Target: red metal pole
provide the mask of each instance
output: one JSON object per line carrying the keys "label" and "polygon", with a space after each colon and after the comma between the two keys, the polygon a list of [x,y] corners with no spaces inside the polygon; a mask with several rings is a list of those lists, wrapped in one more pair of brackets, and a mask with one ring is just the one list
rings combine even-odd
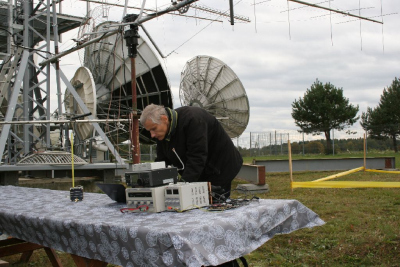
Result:
{"label": "red metal pole", "polygon": [[140,162],[140,153],[139,132],[139,122],[137,114],[137,100],[136,79],[136,74],[135,57],[131,58],[131,77],[132,99],[132,111],[133,109],[132,128],[131,136],[132,156],[133,164],[141,163]]}
{"label": "red metal pole", "polygon": [[[139,132],[139,122],[137,114],[137,101],[136,78],[136,68],[135,59],[137,56],[137,49],[139,36],[138,31],[138,25],[133,23],[129,26],[129,30],[126,30],[124,36],[128,50],[129,57],[131,58],[131,79],[132,101],[132,114],[133,112],[132,120],[131,139],[132,163],[135,164],[140,163],[140,155]],[[137,21],[138,15],[134,14],[129,14],[124,17],[123,22],[132,22]]]}

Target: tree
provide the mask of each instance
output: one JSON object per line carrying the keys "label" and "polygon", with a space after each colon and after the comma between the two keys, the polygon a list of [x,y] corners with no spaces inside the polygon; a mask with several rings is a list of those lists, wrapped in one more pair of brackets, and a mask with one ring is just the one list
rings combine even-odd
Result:
{"label": "tree", "polygon": [[396,153],[398,152],[396,137],[400,134],[400,82],[395,76],[395,78],[390,86],[384,89],[377,107],[373,109],[369,107],[367,108],[367,112],[363,112],[361,118],[361,125],[371,138],[378,139],[385,139],[392,138],[393,148]]}
{"label": "tree", "polygon": [[323,84],[317,79],[306,92],[303,98],[300,98],[292,103],[292,117],[295,121],[296,126],[300,127],[300,132],[317,135],[324,132],[327,144],[327,153],[330,153],[331,149],[331,142],[330,131],[333,129],[342,130],[354,124],[359,118],[357,114],[360,107],[349,104],[349,100],[343,96],[343,88],[337,88],[333,85],[329,83]]}
{"label": "tree", "polygon": [[307,153],[312,154],[323,154],[324,152],[324,146],[321,142],[317,141],[312,141],[308,143],[305,146]]}
{"label": "tree", "polygon": [[295,142],[291,144],[291,150],[292,154],[301,154],[302,152],[302,147],[298,144],[300,143]]}

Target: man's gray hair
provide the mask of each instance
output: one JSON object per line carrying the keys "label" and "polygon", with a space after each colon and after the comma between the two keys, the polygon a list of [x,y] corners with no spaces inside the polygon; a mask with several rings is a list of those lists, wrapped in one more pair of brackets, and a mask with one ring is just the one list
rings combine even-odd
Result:
{"label": "man's gray hair", "polygon": [[140,122],[143,126],[148,119],[151,119],[153,123],[160,124],[161,122],[161,117],[162,115],[166,115],[167,117],[167,113],[164,107],[164,106],[157,105],[153,104],[149,104],[151,105],[146,106],[142,113],[140,117]]}

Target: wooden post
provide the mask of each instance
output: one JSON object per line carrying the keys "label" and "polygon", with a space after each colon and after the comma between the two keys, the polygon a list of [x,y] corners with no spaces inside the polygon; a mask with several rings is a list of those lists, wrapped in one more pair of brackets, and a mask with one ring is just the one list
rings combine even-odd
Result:
{"label": "wooden post", "polygon": [[52,264],[52,266],[57,267],[61,267],[63,266],[60,259],[57,254],[55,250],[51,248],[47,247],[44,248],[44,249],[49,259]]}
{"label": "wooden post", "polygon": [[291,182],[290,184],[292,194],[293,192],[293,188],[292,184],[293,182],[292,167],[292,162],[291,151],[291,147],[290,140],[288,140],[288,149],[289,161],[289,165],[290,177]]}
{"label": "wooden post", "polygon": [[[0,257],[9,256],[22,253],[20,258],[19,263],[28,263],[32,255],[34,250],[43,248],[45,251],[53,267],[62,267],[62,263],[55,250],[41,245],[32,243],[19,239],[10,237],[10,238],[0,241]],[[0,267],[6,267],[8,263],[0,260]]]}
{"label": "wooden post", "polygon": [[90,259],[86,258],[72,254],[70,254],[77,267],[105,267],[108,265],[106,262],[98,261],[100,260]]}
{"label": "wooden post", "polygon": [[364,140],[363,145],[364,159],[364,173],[366,169],[366,135],[364,132]]}

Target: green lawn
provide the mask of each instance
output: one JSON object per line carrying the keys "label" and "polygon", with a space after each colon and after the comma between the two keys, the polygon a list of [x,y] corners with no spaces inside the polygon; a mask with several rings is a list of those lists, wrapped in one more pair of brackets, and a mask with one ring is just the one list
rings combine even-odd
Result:
{"label": "green lawn", "polygon": [[[255,267],[270,266],[400,266],[400,188],[321,189],[298,188],[291,191],[290,186],[290,177],[288,173],[270,174],[266,173],[266,182],[270,188],[270,192],[258,197],[277,199],[297,199],[315,212],[327,223],[323,226],[299,230],[287,235],[276,236],[251,254],[246,256],[251,266]],[[360,171],[334,180],[344,181],[389,181],[400,182],[400,174],[369,173]],[[335,174],[335,172],[303,172],[293,174],[294,181],[309,181]],[[377,156],[396,156],[396,166],[399,166],[400,160],[394,153],[373,155]],[[364,157],[360,153],[351,157]],[[334,157],[348,157],[348,155],[338,155]],[[239,183],[247,183],[244,181],[235,181]],[[245,159],[246,162],[251,162],[251,159]]]}

